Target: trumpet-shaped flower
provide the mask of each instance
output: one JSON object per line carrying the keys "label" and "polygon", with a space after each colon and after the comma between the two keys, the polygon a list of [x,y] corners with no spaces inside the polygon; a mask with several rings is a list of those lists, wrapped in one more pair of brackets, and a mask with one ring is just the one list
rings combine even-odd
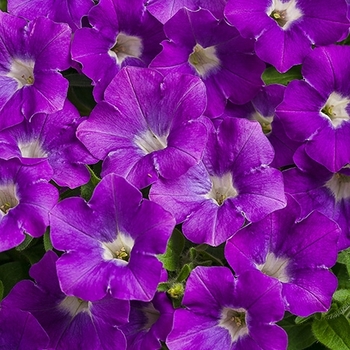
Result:
{"label": "trumpet-shaped flower", "polygon": [[301,63],[306,56],[312,52],[312,45],[322,46],[332,44],[347,35],[349,28],[349,21],[347,17],[347,3],[342,0],[332,0],[332,9],[329,11],[329,0],[314,1],[304,0],[256,0],[248,2],[244,0],[229,0],[225,10],[225,15],[228,21],[238,29],[243,37],[256,39],[255,49],[258,56],[263,60],[273,65],[281,72],[285,72],[293,66]]}
{"label": "trumpet-shaped flower", "polygon": [[278,170],[268,167],[274,156],[273,149],[261,129],[259,123],[241,119],[228,117],[221,122],[216,130],[209,120],[209,140],[205,152],[202,163],[192,168],[186,173],[177,179],[161,179],[151,187],[150,198],[171,212],[179,223],[183,222],[183,233],[187,238],[196,243],[206,243],[216,246],[224,242],[240,228],[246,220],[254,222],[260,220],[270,213],[285,206],[285,201],[282,176]]}
{"label": "trumpet-shaped flower", "polygon": [[152,300],[161,277],[162,265],[155,255],[165,253],[167,242],[174,227],[175,221],[173,217],[157,204],[143,199],[141,193],[124,179],[113,174],[104,177],[97,186],[88,204],[81,198],[68,198],[57,204],[51,212],[51,229],[53,246],[57,249],[64,251],[57,263],[57,272],[63,291],[68,295],[73,295],[81,299],[93,301],[102,299],[110,292],[113,297],[126,300],[133,300],[148,301]]}
{"label": "trumpet-shaped flower", "polygon": [[46,161],[33,165],[22,165],[19,159],[4,160],[0,159],[0,251],[8,250],[20,244],[25,238],[25,233],[33,237],[39,237],[44,234],[46,228],[49,224],[48,212],[55,205],[58,199],[58,192],[55,187],[48,183],[52,176],[52,170]]}
{"label": "trumpet-shaped flower", "polygon": [[[12,309],[16,308],[32,313],[50,337],[49,349],[65,350],[83,348],[87,350],[99,349],[104,350],[121,349],[126,349],[126,340],[119,327],[127,322],[129,313],[129,302],[115,299],[108,295],[101,300],[93,302],[80,299],[74,296],[68,296],[61,291],[56,271],[57,255],[52,251],[48,251],[40,261],[31,267],[30,274],[35,281],[25,280],[18,282],[1,304]],[[108,340],[101,343],[101,339]]]}
{"label": "trumpet-shaped flower", "polygon": [[54,21],[57,22],[67,23],[71,28],[73,32],[82,26],[81,20],[83,16],[87,15],[88,11],[94,4],[93,0],[68,0],[63,2],[55,0],[8,0],[7,7],[9,13],[31,20],[35,19],[40,16],[48,17]]}
{"label": "trumpet-shaped flower", "polygon": [[0,132],[0,157],[4,159],[8,159],[16,157],[21,159],[22,164],[35,164],[46,158],[53,170],[53,174],[52,178],[59,186],[67,186],[72,188],[80,186],[88,182],[90,175],[85,165],[97,162],[75,136],[77,126],[83,121],[76,109],[70,102],[66,101],[63,110],[50,114],[37,114],[29,121],[25,119],[20,124],[6,129]]}
{"label": "trumpet-shaped flower", "polygon": [[0,129],[17,124],[25,117],[29,120],[35,113],[51,113],[62,109],[67,95],[68,81],[60,75],[60,71],[69,68],[70,64],[69,49],[70,49],[71,31],[68,25],[56,23],[47,18],[41,17],[28,22],[21,18],[13,16],[7,13],[0,12]]}
{"label": "trumpet-shaped flower", "polygon": [[337,172],[343,167],[350,163],[350,149],[347,145],[350,134],[350,86],[348,82],[350,78],[350,46],[334,46],[322,48],[315,48],[311,54],[305,59],[302,70],[305,81],[293,81],[287,86],[283,102],[277,107],[276,112],[283,126],[288,137],[304,144],[307,155],[327,168],[330,172]]}
{"label": "trumpet-shaped flower", "polygon": [[88,77],[92,79],[94,87],[93,94],[97,102],[104,100],[104,93],[106,88],[111,81],[123,66],[136,66],[147,67],[151,61],[161,50],[160,42],[165,38],[162,24],[147,12],[143,0],[100,0],[98,4],[89,12],[88,18],[92,28],[83,28],[76,31],[72,44],[72,58],[82,64],[82,70]]}
{"label": "trumpet-shaped flower", "polygon": [[278,282],[267,277],[256,271],[250,271],[235,278],[230,269],[223,267],[197,267],[191,274],[186,284],[185,294],[183,300],[184,308],[177,309],[174,314],[174,326],[167,339],[167,345],[170,350],[190,350],[195,348],[206,349],[249,350],[272,349],[285,349],[287,345],[287,336],[284,330],[274,323],[283,318],[284,312],[280,286]]}
{"label": "trumpet-shaped flower", "polygon": [[198,164],[202,157],[207,139],[206,128],[200,118],[205,109],[206,103],[206,96],[205,87],[199,78],[189,75],[174,74],[164,78],[161,74],[154,70],[150,69],[131,67],[125,67],[115,78],[106,90],[105,98],[108,103],[98,104],[87,120],[80,124],[77,130],[77,136],[94,156],[99,159],[103,159],[102,176],[111,173],[115,173],[126,178],[137,187],[142,188],[157,181],[159,175],[168,178],[178,177],[184,173],[192,166]]}
{"label": "trumpet-shaped flower", "polygon": [[299,205],[290,197],[286,208],[274,212],[260,222],[249,225],[241,230],[226,243],[225,257],[238,276],[246,271],[253,270],[259,270],[282,285],[282,297],[284,301],[286,310],[296,315],[305,317],[316,312],[324,312],[329,309],[333,295],[337,286],[337,279],[328,269],[335,264],[337,257],[337,243],[340,231],[338,225],[332,220],[320,213],[315,211],[302,221],[296,221],[299,216]]}
{"label": "trumpet-shaped flower", "polygon": [[265,68],[265,64],[254,54],[254,42],[250,39],[245,39],[241,37],[236,29],[230,26],[223,20],[218,20],[207,10],[192,11],[185,9],[180,9],[164,26],[164,30],[169,40],[162,41],[163,51],[155,57],[150,66],[166,74],[174,72],[194,74],[202,79],[206,86],[208,96],[207,115],[215,117],[223,113],[227,99],[238,104],[242,104],[251,100],[258,92],[262,84],[261,75]]}

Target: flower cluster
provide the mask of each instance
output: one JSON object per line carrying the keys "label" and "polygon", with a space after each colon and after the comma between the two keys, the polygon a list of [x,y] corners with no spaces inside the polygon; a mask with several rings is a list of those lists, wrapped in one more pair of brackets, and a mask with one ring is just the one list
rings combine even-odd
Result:
{"label": "flower cluster", "polygon": [[[349,7],[347,0],[333,0],[329,10],[328,1],[288,0],[69,0],[63,3],[52,0],[7,0],[7,12],[0,11],[0,349],[174,350],[209,349],[253,350],[266,349],[307,348],[317,340],[336,350],[338,344],[350,344],[343,333],[331,344],[323,335],[330,319],[344,329],[350,329],[349,320],[340,312],[349,299],[350,243],[350,86]],[[305,344],[295,336],[301,330],[309,333]]]}

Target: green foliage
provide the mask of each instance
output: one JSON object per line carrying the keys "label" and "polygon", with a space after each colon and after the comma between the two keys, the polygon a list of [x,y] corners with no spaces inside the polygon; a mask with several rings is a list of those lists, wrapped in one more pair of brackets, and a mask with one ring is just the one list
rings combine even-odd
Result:
{"label": "green foliage", "polygon": [[315,319],[312,325],[312,330],[314,335],[317,340],[332,350],[350,350],[350,326],[349,321],[344,315],[340,315],[337,317],[332,318],[324,316],[319,319]]}
{"label": "green foliage", "polygon": [[8,11],[7,10],[7,0],[0,0],[0,10],[4,12]]}
{"label": "green foliage", "polygon": [[87,167],[90,173],[90,179],[88,183],[82,186],[81,187],[81,197],[85,199],[87,201],[89,201],[92,195],[94,190],[97,185],[101,180],[100,178],[96,176],[93,170],[88,166]]}
{"label": "green foliage", "polygon": [[53,250],[53,246],[50,238],[50,232],[49,228],[48,228],[45,233],[43,237],[43,242],[44,248],[46,252],[49,250]]}
{"label": "green foliage", "polygon": [[263,72],[262,77],[263,80],[266,85],[274,84],[278,84],[287,85],[290,81],[298,79],[302,79],[301,69],[301,65],[293,67],[285,73],[281,73],[277,71],[274,67],[269,67]]}
{"label": "green foliage", "polygon": [[18,251],[22,251],[26,249],[30,244],[33,240],[33,237],[32,237],[27,234],[25,236],[25,240],[19,245],[15,248]]}
{"label": "green foliage", "polygon": [[278,323],[288,334],[288,350],[300,350],[305,349],[311,346],[316,340],[314,336],[311,331],[312,320],[308,318],[303,318],[304,322],[296,322],[296,317],[288,313],[283,320]]}
{"label": "green foliage", "polygon": [[181,255],[185,245],[185,240],[181,232],[176,227],[167,245],[166,253],[158,255],[158,259],[162,262],[165,269],[169,271],[176,271],[180,265],[180,261]]}
{"label": "green foliage", "polygon": [[29,271],[30,264],[22,261],[15,261],[7,263],[0,266],[0,280],[2,284],[2,289],[3,297],[5,297],[16,283],[24,279],[28,279],[29,277],[28,271]]}

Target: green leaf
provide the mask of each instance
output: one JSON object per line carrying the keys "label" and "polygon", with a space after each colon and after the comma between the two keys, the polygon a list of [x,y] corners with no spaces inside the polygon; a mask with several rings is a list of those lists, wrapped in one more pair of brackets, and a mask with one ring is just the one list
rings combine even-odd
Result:
{"label": "green leaf", "polygon": [[350,289],[350,282],[349,273],[346,265],[339,263],[337,263],[332,269],[338,279],[338,289]]}
{"label": "green leaf", "polygon": [[50,229],[48,228],[45,233],[43,237],[43,240],[44,248],[46,252],[49,250],[53,250],[53,246],[50,238]]}
{"label": "green leaf", "polygon": [[336,301],[342,304],[345,303],[349,303],[350,301],[350,290],[346,289],[339,289],[334,293],[333,298]]}
{"label": "green leaf", "polygon": [[3,296],[5,297],[9,292],[15,284],[21,280],[30,278],[28,272],[30,265],[25,263],[21,261],[16,261],[14,262],[7,263],[0,266],[0,279],[3,284]]}
{"label": "green leaf", "polygon": [[162,282],[158,284],[157,291],[160,292],[164,292],[169,291],[167,290],[171,287],[170,286],[168,282]]}
{"label": "green leaf", "polygon": [[178,281],[176,282],[182,282],[186,280],[193,268],[192,269],[191,264],[185,264],[182,268],[176,280]]}
{"label": "green leaf", "polygon": [[43,245],[44,244],[40,244],[40,245],[35,246],[23,251],[22,254],[29,262],[32,265],[38,262],[43,256],[45,252]]}
{"label": "green leaf", "polygon": [[312,329],[313,333],[317,340],[329,348],[333,350],[350,350],[350,327],[349,320],[345,316],[341,315],[339,317],[333,318],[328,318],[324,317],[319,320],[315,320],[312,324]]}
{"label": "green leaf", "polygon": [[82,197],[87,201],[89,201],[92,195],[94,190],[97,185],[101,180],[101,179],[96,176],[92,169],[88,166],[87,167],[90,173],[90,179],[88,183],[82,186],[81,187],[81,197]]}
{"label": "green leaf", "polygon": [[74,87],[91,87],[92,85],[92,80],[86,76],[77,72],[76,72],[66,71],[68,72],[63,72],[63,76],[69,81],[69,86]]}
{"label": "green leaf", "polygon": [[164,268],[169,271],[175,271],[178,267],[180,260],[181,254],[184,248],[185,244],[185,240],[182,234],[179,230],[175,228],[171,237],[168,242],[166,252],[157,256],[159,260],[163,263]]}
{"label": "green leaf", "polygon": [[34,238],[27,234],[25,236],[25,240],[19,245],[15,248],[18,251],[22,251],[24,250],[29,246],[33,239]]}
{"label": "green leaf", "polygon": [[0,0],[0,10],[4,12],[8,11],[7,10],[7,0]]}
{"label": "green leaf", "polygon": [[274,84],[278,84],[287,85],[290,81],[298,79],[302,79],[301,69],[301,65],[293,67],[285,73],[281,73],[277,71],[275,67],[269,67],[263,72],[262,77],[263,80],[266,85]]}
{"label": "green leaf", "polygon": [[311,323],[303,323],[305,324],[296,325],[288,327],[287,328],[283,327],[286,331],[288,335],[288,350],[300,350],[305,349],[312,345],[316,340],[316,339],[313,334],[311,329],[312,327]]}
{"label": "green leaf", "polygon": [[311,315],[307,317],[299,317],[299,316],[295,318],[295,322],[297,325],[300,324],[304,323],[308,321],[313,318],[314,315]]}
{"label": "green leaf", "polygon": [[338,254],[338,257],[337,262],[346,266],[349,276],[350,274],[350,250],[348,249],[344,251],[343,251]]}
{"label": "green leaf", "polygon": [[4,286],[1,280],[0,281],[0,302],[3,298],[4,294]]}

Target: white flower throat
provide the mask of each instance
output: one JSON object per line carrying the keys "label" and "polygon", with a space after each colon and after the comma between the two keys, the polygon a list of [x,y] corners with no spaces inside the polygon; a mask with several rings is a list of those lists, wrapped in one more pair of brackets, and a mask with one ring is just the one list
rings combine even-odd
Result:
{"label": "white flower throat", "polygon": [[271,5],[266,12],[270,17],[274,19],[283,30],[288,30],[291,24],[303,16],[303,14],[297,6],[297,0],[291,0],[287,2],[283,2],[280,0],[273,0]]}
{"label": "white flower throat", "polygon": [[18,89],[28,85],[33,85],[34,83],[34,61],[31,60],[27,61],[23,61],[19,59],[14,59],[12,62],[10,70],[10,71],[5,75],[12,78],[16,80],[18,84]]}
{"label": "white flower throat", "polygon": [[124,60],[129,57],[139,58],[141,57],[143,48],[142,41],[139,37],[130,35],[121,32],[116,36],[116,41],[113,47],[109,51],[109,55],[116,58],[118,64],[121,65]]}

